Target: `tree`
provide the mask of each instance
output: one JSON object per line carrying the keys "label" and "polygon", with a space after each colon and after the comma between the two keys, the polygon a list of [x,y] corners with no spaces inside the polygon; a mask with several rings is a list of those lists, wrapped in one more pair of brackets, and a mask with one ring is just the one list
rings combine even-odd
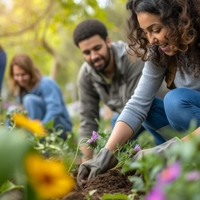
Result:
{"label": "tree", "polygon": [[84,19],[91,18],[95,18],[99,19],[105,23],[109,29],[110,35],[118,39],[123,39],[124,30],[119,28],[124,21],[122,15],[123,15],[122,10],[125,10],[125,0],[120,0],[116,1],[112,0],[107,0],[105,9],[99,6],[99,0],[46,0],[41,2],[40,0],[12,0],[12,7],[7,8],[3,2],[0,3],[0,9],[4,12],[0,12],[0,21],[1,27],[0,34],[1,42],[8,54],[8,64],[13,55],[17,53],[24,52],[28,53],[44,74],[48,74],[58,82],[63,87],[68,82],[76,84],[76,76],[83,61],[82,56],[77,47],[73,44],[72,35],[74,29],[77,23]]}
{"label": "tree", "polygon": [[[88,17],[94,15],[93,11],[99,11],[104,12],[98,7],[98,3],[94,0],[90,1],[81,1],[80,3],[76,3],[71,0],[66,1],[54,0],[48,0],[42,2],[38,0],[13,0],[13,4],[12,8],[4,11],[1,15],[1,20],[2,28],[0,36],[2,41],[5,45],[7,47],[11,46],[16,48],[12,54],[15,52],[22,52],[20,51],[30,52],[36,61],[41,61],[38,63],[45,63],[39,58],[35,58],[39,54],[44,54],[48,53],[52,58],[52,62],[53,64],[50,71],[50,75],[55,79],[57,77],[57,73],[61,64],[60,57],[58,53],[59,48],[62,43],[63,37],[62,33],[66,28],[70,29],[76,21],[83,17],[83,16]],[[49,60],[49,56],[45,55]]]}

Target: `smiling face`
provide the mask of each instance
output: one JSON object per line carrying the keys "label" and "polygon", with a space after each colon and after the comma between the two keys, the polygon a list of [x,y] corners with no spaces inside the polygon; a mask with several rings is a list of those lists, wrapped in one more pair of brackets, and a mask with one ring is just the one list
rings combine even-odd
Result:
{"label": "smiling face", "polygon": [[30,81],[30,75],[25,71],[17,65],[14,65],[13,68],[13,78],[15,81],[20,87],[28,89]]}
{"label": "smiling face", "polygon": [[150,14],[152,13],[143,12],[139,12],[137,15],[137,17],[139,24],[141,28],[145,33],[148,40],[150,44],[157,45],[163,52],[169,56],[172,56],[176,54],[177,53],[177,49],[171,44],[169,42],[167,38],[166,39],[166,35],[168,31],[167,27],[162,24],[158,15]]}
{"label": "smiling face", "polygon": [[108,66],[110,62],[111,53],[110,52],[110,48],[111,46],[110,41],[107,37],[107,39],[105,42],[99,35],[95,35],[78,43],[78,45],[83,55],[85,61],[90,65],[97,71],[99,71],[103,72]]}

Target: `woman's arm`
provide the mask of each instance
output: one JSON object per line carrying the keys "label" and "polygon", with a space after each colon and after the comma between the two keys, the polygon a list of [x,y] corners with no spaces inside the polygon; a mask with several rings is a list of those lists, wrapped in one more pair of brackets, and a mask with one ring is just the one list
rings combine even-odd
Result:
{"label": "woman's arm", "polygon": [[124,145],[124,143],[128,141],[135,133],[133,133],[140,129],[142,123],[145,119],[147,115],[153,100],[160,86],[161,85],[166,72],[166,68],[156,66],[150,62],[146,62],[144,67],[143,72],[137,87],[134,93],[130,99],[126,104],[123,110],[118,119],[118,120],[105,147],[112,151],[114,150],[115,151],[118,145],[120,147]]}
{"label": "woman's arm", "polygon": [[122,146],[131,138],[134,134],[133,130],[125,123],[121,121],[118,121],[115,125],[115,126],[110,137],[109,138],[109,139],[106,145],[105,144],[105,148],[109,149],[111,151],[116,151],[117,147]]}

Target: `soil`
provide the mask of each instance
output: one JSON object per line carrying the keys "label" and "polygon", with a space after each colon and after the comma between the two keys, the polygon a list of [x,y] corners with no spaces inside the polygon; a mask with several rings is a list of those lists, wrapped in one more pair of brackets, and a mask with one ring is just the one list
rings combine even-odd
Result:
{"label": "soil", "polygon": [[[129,175],[125,175],[121,174],[119,170],[115,169],[116,170],[110,170],[107,172],[103,174],[101,174],[90,180],[83,186],[81,187],[77,186],[77,188],[72,192],[66,196],[60,199],[61,200],[87,200],[86,195],[88,195],[89,191],[96,190],[92,196],[90,196],[90,200],[101,200],[101,197],[105,194],[114,194],[118,193],[128,195],[132,193],[131,190],[133,185],[134,184],[129,181],[128,176]],[[139,198],[139,194],[133,199],[134,200],[138,200]]]}
{"label": "soil", "polygon": [[[87,199],[94,200],[101,200],[103,195],[106,194],[114,194],[118,193],[126,195],[132,194],[132,191],[133,183],[129,181],[128,176],[128,175],[124,175],[120,173],[119,169],[114,169],[102,174],[101,174],[92,179],[88,181],[87,182],[84,186],[80,187],[77,185],[76,189],[72,192],[65,196],[55,200],[89,200]],[[11,191],[0,197],[0,200],[21,200],[23,199],[23,195],[22,191],[18,190],[11,190]],[[131,200],[139,200],[140,195],[144,195],[144,193],[139,193]],[[105,200],[121,200],[123,199],[110,198],[108,199]],[[92,195],[88,195],[90,191],[95,191]],[[77,172],[73,175],[76,177]],[[133,174],[129,174],[130,177],[130,175],[134,175]],[[89,198],[86,197],[88,196]]]}

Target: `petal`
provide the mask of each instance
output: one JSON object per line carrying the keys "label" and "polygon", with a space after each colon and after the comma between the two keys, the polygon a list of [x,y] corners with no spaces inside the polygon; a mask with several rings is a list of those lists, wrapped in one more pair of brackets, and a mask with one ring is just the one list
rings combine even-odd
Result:
{"label": "petal", "polygon": [[165,200],[166,198],[164,193],[160,187],[156,187],[154,188],[149,192],[145,198],[145,200]]}
{"label": "petal", "polygon": [[46,199],[47,198],[55,198],[60,197],[68,193],[74,189],[75,185],[75,181],[72,177],[66,170],[65,166],[62,162],[53,160],[46,159],[39,155],[35,154],[32,154],[28,155],[25,161],[25,165],[28,177],[29,182],[32,184],[33,189],[37,192],[39,196]]}
{"label": "petal", "polygon": [[93,130],[92,137],[92,138],[94,141],[98,139],[98,133],[94,131]]}

